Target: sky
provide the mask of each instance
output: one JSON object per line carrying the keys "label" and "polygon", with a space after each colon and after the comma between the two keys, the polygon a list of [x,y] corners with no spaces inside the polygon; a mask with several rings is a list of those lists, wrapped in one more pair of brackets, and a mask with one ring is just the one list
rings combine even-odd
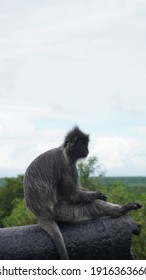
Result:
{"label": "sky", "polygon": [[90,156],[97,156],[99,163],[108,176],[146,176],[146,0],[140,0],[56,0],[0,0],[0,177],[13,176],[24,173],[27,167],[34,158],[45,151],[58,146],[62,144],[65,134],[76,124],[85,132],[90,134]]}

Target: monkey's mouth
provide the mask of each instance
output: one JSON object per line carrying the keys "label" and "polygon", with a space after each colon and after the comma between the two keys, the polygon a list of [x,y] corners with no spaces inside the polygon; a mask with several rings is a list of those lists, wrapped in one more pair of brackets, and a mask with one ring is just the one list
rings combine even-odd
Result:
{"label": "monkey's mouth", "polygon": [[84,151],[86,152],[83,152],[82,156],[85,157],[87,156],[89,152],[88,151]]}

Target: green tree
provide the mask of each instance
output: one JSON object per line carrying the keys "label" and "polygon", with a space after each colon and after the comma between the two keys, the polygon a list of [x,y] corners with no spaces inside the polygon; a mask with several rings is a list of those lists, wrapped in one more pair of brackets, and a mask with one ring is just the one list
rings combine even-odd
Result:
{"label": "green tree", "polygon": [[3,220],[3,225],[4,227],[19,226],[24,225],[33,224],[37,223],[36,219],[32,213],[26,207],[24,199],[20,200],[21,199],[15,199],[13,202],[14,208],[12,210],[10,215],[5,217]]}
{"label": "green tree", "polygon": [[82,186],[82,187],[94,190],[94,189],[96,190],[98,185],[98,187],[101,185],[102,181],[102,177],[104,176],[104,172],[101,169],[101,167],[98,161],[97,157],[93,156],[94,157],[89,157],[87,161],[86,162],[82,162],[78,163],[77,169],[78,167],[78,173],[80,178],[80,182]]}
{"label": "green tree", "polygon": [[4,217],[9,216],[14,206],[13,202],[15,198],[23,199],[24,196],[23,191],[23,177],[24,176],[20,175],[16,178],[5,178],[3,186],[0,187],[0,224],[1,228],[3,225],[2,221]]}

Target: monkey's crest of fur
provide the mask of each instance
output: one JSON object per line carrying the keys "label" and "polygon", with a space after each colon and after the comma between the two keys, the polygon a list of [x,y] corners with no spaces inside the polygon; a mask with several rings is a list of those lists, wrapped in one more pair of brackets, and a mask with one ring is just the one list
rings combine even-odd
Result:
{"label": "monkey's crest of fur", "polygon": [[73,144],[76,142],[77,139],[78,141],[83,139],[87,141],[88,143],[89,139],[89,134],[86,134],[81,131],[78,126],[75,126],[73,129],[68,132],[64,140],[64,144],[63,146],[64,148],[67,147],[68,143]]}

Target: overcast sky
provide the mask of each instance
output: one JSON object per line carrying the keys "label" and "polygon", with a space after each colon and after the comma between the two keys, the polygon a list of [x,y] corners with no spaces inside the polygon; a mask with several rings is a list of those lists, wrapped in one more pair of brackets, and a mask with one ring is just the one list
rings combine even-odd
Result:
{"label": "overcast sky", "polygon": [[96,155],[107,175],[128,175],[146,176],[146,0],[136,0],[61,0],[0,0],[0,177],[16,175],[24,173],[28,165],[36,156],[45,151],[61,144],[68,129],[72,128],[74,124],[78,124],[82,130],[90,134],[90,155]]}

